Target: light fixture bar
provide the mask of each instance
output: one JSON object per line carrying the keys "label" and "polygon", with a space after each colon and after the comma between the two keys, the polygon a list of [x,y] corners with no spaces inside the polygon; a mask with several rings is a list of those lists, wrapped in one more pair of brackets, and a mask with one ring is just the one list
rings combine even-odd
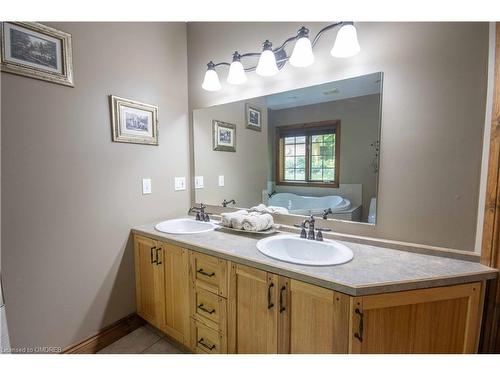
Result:
{"label": "light fixture bar", "polygon": [[[281,69],[290,59],[285,49],[287,45],[293,42],[297,42],[300,38],[304,37],[304,30],[309,30],[303,26],[295,35],[286,39],[282,44],[275,48],[269,49],[265,49],[260,52],[251,52],[239,54],[239,60],[242,64],[244,59],[253,59],[256,61],[251,65],[244,68],[244,72],[251,72],[256,70],[262,54],[270,50],[274,53],[277,67]],[[312,50],[316,45],[322,36],[322,35],[329,31],[338,27],[341,28],[348,25],[352,26],[355,24],[351,21],[339,21],[326,26],[317,32],[315,36],[310,42]],[[223,61],[224,62],[213,63],[211,60],[210,65],[210,69],[214,71],[216,67],[222,66],[226,66],[230,67],[232,63]],[[353,49],[354,52],[357,49]],[[359,44],[358,49],[359,51]]]}

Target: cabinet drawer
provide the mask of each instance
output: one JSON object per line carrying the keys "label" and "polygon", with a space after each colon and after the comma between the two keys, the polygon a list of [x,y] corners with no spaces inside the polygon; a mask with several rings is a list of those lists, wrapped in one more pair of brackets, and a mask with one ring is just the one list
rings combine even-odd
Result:
{"label": "cabinet drawer", "polygon": [[227,262],[218,258],[195,252],[190,252],[191,264],[191,276],[194,285],[210,291],[221,296],[227,297]]}
{"label": "cabinet drawer", "polygon": [[226,299],[199,287],[193,287],[192,294],[191,312],[194,319],[202,321],[206,325],[221,332],[225,332],[226,328],[227,304]]}
{"label": "cabinet drawer", "polygon": [[191,340],[191,348],[194,352],[203,353],[214,354],[218,354],[227,353],[227,343],[226,336],[223,334],[206,326],[200,322],[192,319]]}

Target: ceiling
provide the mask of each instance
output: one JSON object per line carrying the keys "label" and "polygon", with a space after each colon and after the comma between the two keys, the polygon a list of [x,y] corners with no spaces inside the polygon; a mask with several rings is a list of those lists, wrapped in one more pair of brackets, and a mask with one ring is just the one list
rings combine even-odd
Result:
{"label": "ceiling", "polygon": [[267,107],[272,110],[275,110],[308,105],[357,97],[362,96],[381,93],[383,73],[378,72],[362,76],[327,83],[279,93],[266,96]]}

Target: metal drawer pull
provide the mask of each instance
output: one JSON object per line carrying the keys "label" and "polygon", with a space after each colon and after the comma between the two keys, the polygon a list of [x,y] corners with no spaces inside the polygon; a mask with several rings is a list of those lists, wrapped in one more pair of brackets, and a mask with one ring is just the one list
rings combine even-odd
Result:
{"label": "metal drawer pull", "polygon": [[161,259],[160,261],[158,255],[158,253],[162,250],[161,246],[160,248],[157,248],[156,251],[156,263],[157,265],[161,265],[162,263]]}
{"label": "metal drawer pull", "polygon": [[202,303],[196,307],[200,308],[199,309],[209,314],[211,314],[215,313],[216,310],[214,309],[209,309],[205,308],[203,303]]}
{"label": "metal drawer pull", "polygon": [[283,302],[283,297],[284,293],[282,293],[286,291],[286,286],[282,286],[282,287],[280,291],[280,313],[284,312],[286,309]]}
{"label": "metal drawer pull", "polygon": [[203,338],[201,338],[198,342],[198,343],[206,348],[211,351],[216,348],[216,345],[215,344],[211,345],[208,345],[205,343]]}
{"label": "metal drawer pull", "polygon": [[357,308],[355,309],[355,313],[359,315],[360,317],[359,325],[358,329],[358,333],[354,333],[354,337],[358,339],[362,344],[363,340],[363,330],[364,332],[363,319],[364,317],[362,312]]}
{"label": "metal drawer pull", "polygon": [[152,247],[150,249],[150,263],[153,264],[155,263],[155,260],[153,258],[153,250],[157,249],[156,248],[156,246]]}
{"label": "metal drawer pull", "polygon": [[269,285],[268,290],[268,309],[272,309],[270,308],[274,307],[274,303],[272,301],[271,294],[271,290],[274,286],[274,283],[271,282]]}
{"label": "metal drawer pull", "polygon": [[208,277],[212,277],[215,276],[215,272],[208,273],[203,271],[203,268],[201,268],[197,270],[197,273],[199,273],[203,275]]}

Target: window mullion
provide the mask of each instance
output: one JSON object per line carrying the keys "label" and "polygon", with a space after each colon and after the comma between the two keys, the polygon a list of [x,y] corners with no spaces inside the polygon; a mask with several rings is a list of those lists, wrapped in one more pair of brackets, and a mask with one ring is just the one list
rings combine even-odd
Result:
{"label": "window mullion", "polygon": [[305,165],[305,180],[306,182],[310,182],[310,155],[311,151],[310,142],[311,138],[310,135],[307,135],[306,138],[306,146]]}

